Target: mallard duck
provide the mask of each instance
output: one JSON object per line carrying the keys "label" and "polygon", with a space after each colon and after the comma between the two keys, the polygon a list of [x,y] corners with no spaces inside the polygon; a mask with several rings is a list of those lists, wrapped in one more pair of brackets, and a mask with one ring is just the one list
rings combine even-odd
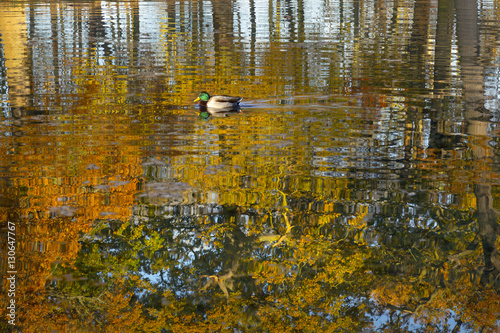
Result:
{"label": "mallard duck", "polygon": [[198,98],[196,98],[194,102],[198,102],[200,107],[205,107],[211,109],[219,109],[224,110],[238,108],[239,106],[239,102],[243,99],[240,97],[235,97],[231,96],[221,95],[210,96],[207,92],[204,91],[199,94]]}

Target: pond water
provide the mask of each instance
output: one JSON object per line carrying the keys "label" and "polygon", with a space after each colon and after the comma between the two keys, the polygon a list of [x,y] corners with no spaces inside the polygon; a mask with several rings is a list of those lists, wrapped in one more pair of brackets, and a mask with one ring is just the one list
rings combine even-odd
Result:
{"label": "pond water", "polygon": [[[370,1],[298,0],[130,1],[9,1],[0,3],[0,208],[2,289],[0,331],[26,332],[500,332],[500,298],[499,216],[500,203],[499,115],[500,94],[500,5],[499,1],[437,0]],[[200,92],[244,97],[239,108],[222,111],[200,108],[193,102]]]}

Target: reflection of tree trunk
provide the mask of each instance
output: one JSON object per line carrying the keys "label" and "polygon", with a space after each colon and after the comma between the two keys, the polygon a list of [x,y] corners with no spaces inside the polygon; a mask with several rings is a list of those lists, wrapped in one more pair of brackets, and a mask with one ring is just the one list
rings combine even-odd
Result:
{"label": "reflection of tree trunk", "polygon": [[[477,11],[477,2],[468,0],[455,0],[457,24],[457,32],[463,87],[463,94],[466,111],[466,117],[469,123],[467,131],[472,138],[472,148],[474,159],[479,163],[483,164],[485,158],[492,155],[488,142],[488,122],[483,119],[476,119],[482,115],[478,110],[484,102],[483,69],[479,61],[479,39]],[[500,213],[494,210],[490,184],[487,176],[488,170],[477,166],[476,184],[474,188],[477,204],[477,221],[483,248],[485,267],[485,272],[482,277],[482,282],[486,282],[492,271],[500,272],[500,261],[495,244],[497,236],[500,232],[500,224],[497,223]]]}
{"label": "reflection of tree trunk", "polygon": [[467,119],[479,117],[481,114],[475,110],[482,105],[484,96],[483,80],[483,68],[480,64],[478,57],[479,53],[479,37],[478,22],[477,1],[465,0],[455,0],[456,10],[457,31],[459,55],[460,55],[461,74],[463,85],[463,95],[467,111]]}
{"label": "reflection of tree trunk", "polygon": [[[304,14],[304,1],[298,0],[297,3],[297,22],[296,35],[293,31],[291,34],[297,42],[301,44],[305,42],[306,36],[305,37]],[[308,87],[310,84],[309,77],[310,79],[309,70],[309,61],[301,61],[301,70],[299,75],[294,75],[297,88],[301,86]],[[300,49],[300,59],[307,59],[307,53],[306,49]]]}
{"label": "reflection of tree trunk", "polygon": [[225,35],[231,33],[233,30],[233,0],[219,0],[217,1],[213,1],[213,19],[214,29],[220,32]]}
{"label": "reflection of tree trunk", "polygon": [[420,77],[415,78],[417,82],[422,83],[422,89],[425,85],[425,74],[426,56],[429,40],[428,36],[430,13],[430,0],[417,0],[415,4],[415,11],[412,32],[409,48],[410,64],[413,67],[418,69],[411,72]]}
{"label": "reflection of tree trunk", "polygon": [[[53,81],[55,93],[54,96],[56,98],[55,102],[59,105],[61,96],[60,91],[61,84],[60,77],[60,70],[59,64],[61,61],[59,51],[60,50],[59,41],[60,40],[59,35],[60,31],[58,26],[62,17],[58,15],[60,4],[52,3],[50,5],[51,26],[52,60],[52,69],[51,67],[54,83]],[[64,51],[63,56],[64,58]]]}
{"label": "reflection of tree trunk", "polygon": [[491,186],[484,184],[475,184],[474,191],[477,199],[477,221],[482,242],[485,264],[485,273],[482,277],[483,281],[488,277],[489,273],[496,270],[497,274],[500,272],[500,259],[495,244],[496,239],[500,232],[500,224],[497,222],[500,215],[500,213],[493,209],[493,202],[491,192]]}
{"label": "reflection of tree trunk", "polygon": [[250,72],[248,73],[252,76],[256,75],[255,67],[256,69],[256,36],[257,32],[256,25],[256,11],[255,0],[250,0],[250,18],[251,22],[250,49],[250,54],[249,65]]}
{"label": "reflection of tree trunk", "polygon": [[434,56],[433,105],[434,109],[438,111],[437,117],[433,117],[431,121],[431,139],[430,146],[444,147],[452,145],[455,146],[459,136],[450,136],[445,124],[448,118],[446,115],[446,110],[443,106],[444,99],[450,96],[451,76],[452,44],[455,22],[455,13],[454,0],[440,0],[438,3],[438,8],[436,34],[436,42]]}
{"label": "reflection of tree trunk", "polygon": [[23,116],[29,103],[30,85],[30,69],[26,69],[26,66],[29,62],[28,56],[27,39],[26,14],[25,10],[22,6],[17,7],[13,6],[9,11],[0,12],[0,32],[3,55],[0,59],[3,63],[0,68],[5,79],[4,87],[2,87],[4,94],[8,93],[8,101],[9,107],[5,106],[8,115],[10,110],[15,118]]}
{"label": "reflection of tree trunk", "polygon": [[465,0],[455,0],[456,8],[457,30],[458,47],[460,58],[461,72],[461,76],[463,84],[463,95],[468,125],[467,132],[474,137],[474,143],[472,149],[475,159],[482,159],[493,154],[487,143],[487,133],[488,123],[485,119],[481,119],[482,113],[477,110],[481,109],[484,102],[484,90],[483,85],[484,77],[484,72],[479,60],[479,39],[477,11],[477,1]]}
{"label": "reflection of tree trunk", "polygon": [[228,48],[233,46],[233,0],[221,0],[217,1],[213,1],[213,22],[215,34],[214,35],[216,54],[220,54],[217,52],[222,48]]}
{"label": "reflection of tree trunk", "polygon": [[103,48],[105,56],[110,54],[110,48],[109,43],[104,41],[105,33],[105,24],[101,6],[101,1],[98,1],[91,4],[91,12],[89,16],[89,38],[92,49]]}
{"label": "reflection of tree trunk", "polygon": [[[477,10],[477,0],[455,0],[456,10],[458,49],[460,58],[461,72],[461,79],[463,83],[463,94],[465,109],[465,114],[468,124],[467,132],[472,138],[472,147],[473,155],[476,160],[481,160],[488,156],[492,156],[491,149],[487,143],[488,129],[488,122],[484,119],[479,118],[482,114],[476,110],[484,104],[483,73],[483,69],[480,64],[478,51],[479,45],[479,40]],[[484,172],[478,175],[481,183]]]}
{"label": "reflection of tree trunk", "polygon": [[233,0],[222,0],[216,1],[212,1],[213,9],[214,44],[215,52],[215,73],[216,77],[220,77],[225,76],[226,64],[231,61],[227,59],[233,54],[226,51],[233,47],[234,42],[233,29]]}
{"label": "reflection of tree trunk", "polygon": [[[460,58],[461,72],[461,77],[463,84],[463,95],[465,107],[466,117],[468,124],[467,133],[472,136],[472,147],[473,155],[476,160],[481,160],[493,154],[488,143],[488,121],[480,118],[483,114],[478,111],[484,102],[484,90],[483,86],[484,76],[483,69],[480,64],[478,51],[479,47],[479,39],[477,11],[477,1],[465,0],[455,0],[456,8],[458,49]],[[480,172],[476,178],[479,182],[483,182],[484,172]]]}
{"label": "reflection of tree trunk", "polygon": [[[139,7],[138,3],[132,3],[130,8],[132,20],[132,32],[130,37],[132,46],[129,59],[131,68],[138,68],[140,65],[139,48],[140,50],[140,24]],[[142,94],[145,84],[142,78],[136,76],[131,78],[129,77],[129,82],[127,88],[131,96],[139,96]],[[156,85],[156,89],[158,89],[160,85]]]}
{"label": "reflection of tree trunk", "polygon": [[435,56],[434,61],[435,65],[434,76],[434,95],[441,103],[441,98],[445,96],[450,81],[451,73],[452,42],[454,26],[454,0],[442,0],[438,2],[438,12],[436,34]]}

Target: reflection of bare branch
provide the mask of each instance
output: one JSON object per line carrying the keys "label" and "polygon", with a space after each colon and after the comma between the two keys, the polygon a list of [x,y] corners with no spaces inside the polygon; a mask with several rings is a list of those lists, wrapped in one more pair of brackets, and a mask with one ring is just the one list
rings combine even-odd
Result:
{"label": "reflection of bare branch", "polygon": [[278,190],[276,191],[280,192],[283,196],[283,202],[282,204],[284,208],[285,206],[285,212],[283,215],[285,222],[287,228],[284,235],[277,235],[271,234],[267,235],[263,235],[258,238],[260,242],[272,242],[277,241],[271,247],[275,247],[279,245],[286,240],[291,233],[291,231],[293,227],[290,223],[287,213],[289,209],[287,205],[286,195],[282,192]]}
{"label": "reflection of bare branch", "polygon": [[431,294],[429,297],[427,297],[421,298],[415,308],[413,309],[407,306],[399,306],[388,303],[385,307],[405,314],[403,317],[412,315],[419,312],[420,311],[428,304],[438,295],[440,288],[436,288]]}
{"label": "reflection of bare branch", "polygon": [[419,312],[422,308],[433,300],[437,295],[440,288],[436,288],[431,294],[430,296],[425,298],[421,298],[419,301],[420,304],[415,308],[414,312]]}
{"label": "reflection of bare branch", "polygon": [[447,257],[447,259],[453,262],[458,262],[459,259],[468,255],[475,251],[481,240],[481,237],[479,233],[477,233],[474,238],[464,251],[462,251],[454,254]]}
{"label": "reflection of bare branch", "polygon": [[[71,295],[58,291],[53,288],[47,288],[48,296],[53,299],[62,303],[68,303],[71,305],[66,305],[67,308],[78,313],[79,316],[91,316],[93,312],[97,310],[101,310],[101,305],[105,304],[105,301],[101,298],[105,295],[103,291],[99,296],[95,297],[86,296],[80,295]],[[96,318],[92,319],[100,324],[100,321]]]}
{"label": "reflection of bare branch", "polygon": [[267,235],[263,235],[257,238],[261,242],[272,242],[276,241],[277,242],[273,244],[272,247],[275,247],[279,245],[289,237],[292,226],[286,231],[285,235],[272,235],[274,234]]}
{"label": "reflection of bare branch", "polygon": [[65,300],[70,301],[75,300],[82,305],[86,306],[88,306],[84,304],[103,304],[102,296],[104,295],[104,291],[100,295],[96,297],[92,297],[80,295],[75,295],[71,296],[67,294],[60,292],[58,292],[54,289],[50,288],[48,289],[49,293],[49,296],[60,300]]}
{"label": "reflection of bare branch", "polygon": [[233,291],[233,282],[234,272],[238,269],[239,265],[239,258],[235,257],[231,262],[231,266],[226,274],[218,276],[216,275],[202,275],[201,278],[208,278],[208,280],[205,284],[200,290],[205,290],[214,285],[218,285],[224,294],[228,301],[229,299],[229,293],[228,289]]}
{"label": "reflection of bare branch", "polygon": [[228,288],[232,290],[230,280],[233,276],[234,275],[232,270],[231,269],[228,273],[219,277],[215,275],[204,275],[201,277],[205,277],[209,278],[209,279],[205,285],[201,288],[201,290],[205,290],[212,286],[212,285],[217,284],[220,288],[228,300],[229,296]]}
{"label": "reflection of bare branch", "polygon": [[452,333],[456,333],[459,332],[462,324],[462,322],[460,319],[458,321],[457,319],[456,326],[453,328]]}

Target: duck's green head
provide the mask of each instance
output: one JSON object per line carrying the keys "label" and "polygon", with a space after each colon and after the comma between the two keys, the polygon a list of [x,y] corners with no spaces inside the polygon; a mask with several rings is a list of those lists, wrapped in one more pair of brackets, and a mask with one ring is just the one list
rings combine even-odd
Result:
{"label": "duck's green head", "polygon": [[204,91],[199,94],[198,98],[195,99],[195,102],[201,101],[206,103],[210,99],[210,95],[206,92]]}

